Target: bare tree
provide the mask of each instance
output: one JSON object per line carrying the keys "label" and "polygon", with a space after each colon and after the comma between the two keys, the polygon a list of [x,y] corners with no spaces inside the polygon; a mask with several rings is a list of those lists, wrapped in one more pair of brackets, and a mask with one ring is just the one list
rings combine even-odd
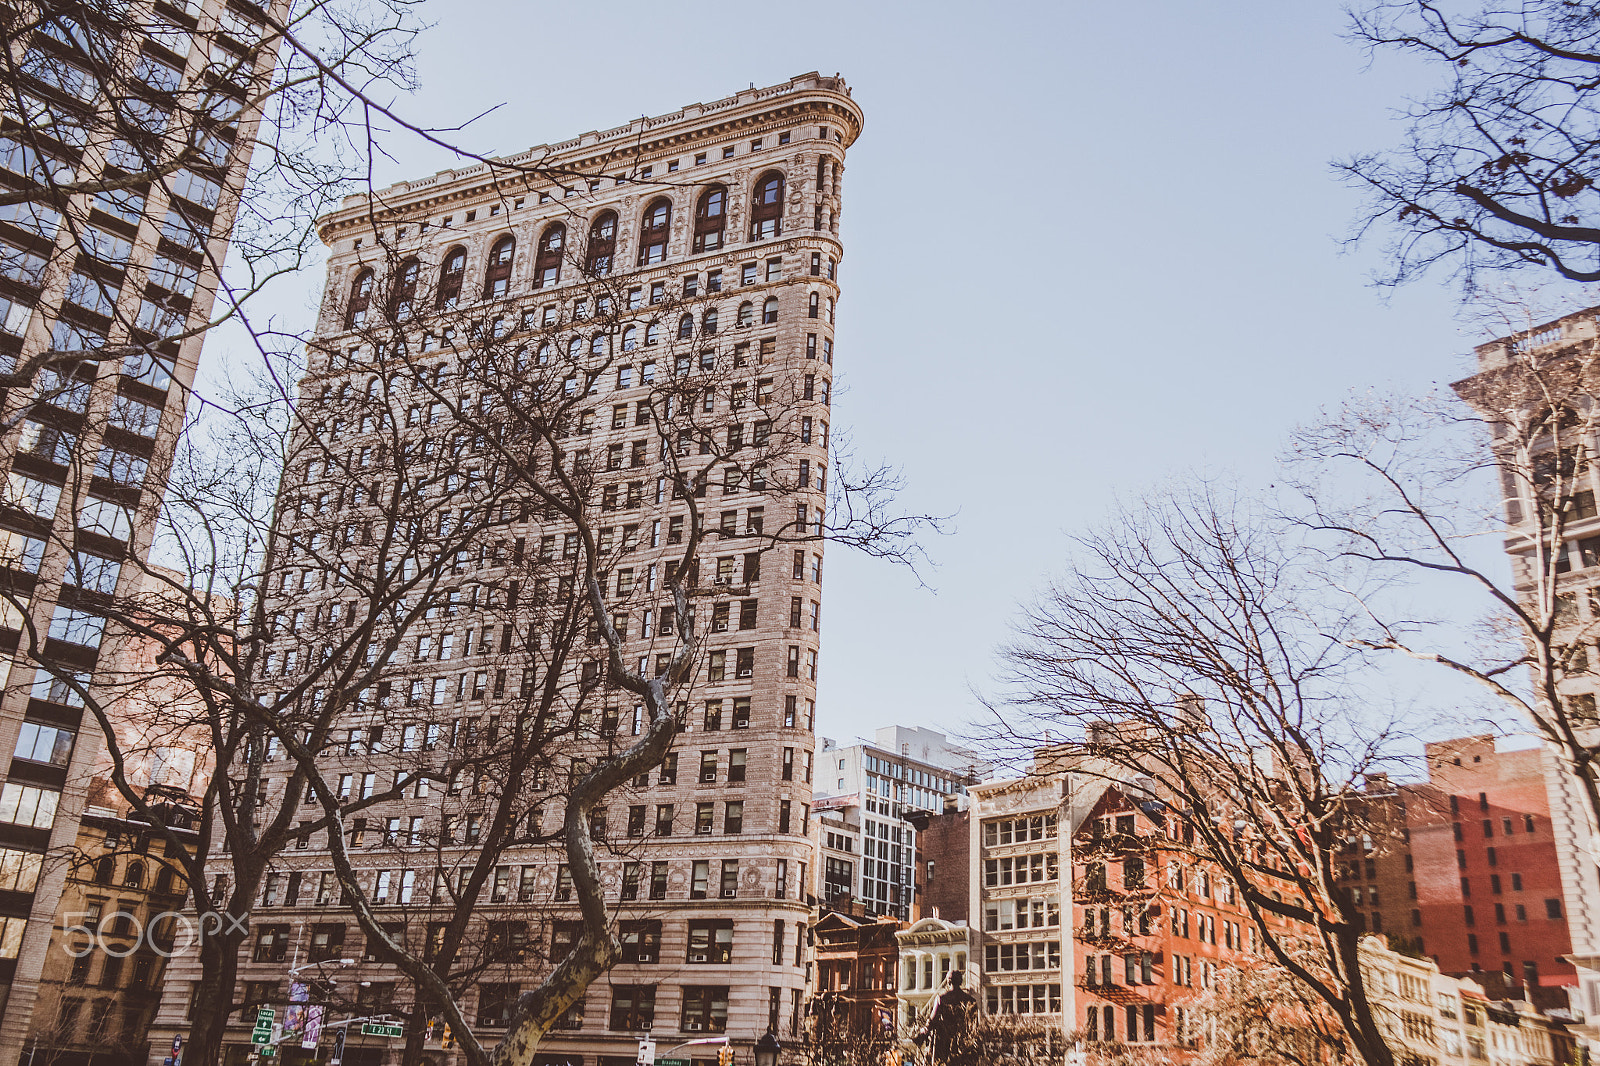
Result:
{"label": "bare tree", "polygon": [[1369,206],[1357,232],[1363,235],[1380,226],[1388,235],[1392,265],[1381,280],[1398,284],[1437,264],[1453,272],[1470,292],[1481,273],[1531,267],[1571,281],[1600,281],[1594,253],[1600,242],[1600,192],[1594,180],[1600,137],[1596,72],[1600,65],[1600,17],[1591,6],[1550,0],[1521,4],[1444,5],[1433,0],[1370,0],[1352,13],[1352,36],[1378,57],[1390,52],[1423,60],[1438,76],[1438,87],[1411,105],[1403,144],[1390,151],[1357,156],[1337,164],[1353,185],[1369,193]]}
{"label": "bare tree", "polygon": [[[220,1054],[223,1026],[237,1005],[238,966],[247,936],[244,919],[264,898],[307,890],[280,861],[313,835],[328,837],[340,883],[379,957],[394,963],[450,1019],[472,1062],[487,1060],[457,1005],[484,961],[504,954],[472,923],[473,906],[492,891],[498,841],[544,843],[566,855],[582,929],[543,987],[520,1003],[499,1061],[520,1061],[619,954],[614,916],[601,904],[595,814],[608,796],[665,759],[696,669],[700,636],[732,607],[736,579],[701,574],[698,554],[707,537],[749,538],[741,559],[746,583],[775,544],[833,539],[894,559],[914,557],[917,524],[888,512],[893,473],[880,467],[855,479],[780,463],[813,429],[785,419],[804,398],[762,387],[759,377],[735,386],[730,365],[700,367],[692,388],[664,367],[646,408],[652,463],[667,468],[665,498],[686,501],[687,528],[664,533],[674,558],[624,589],[618,559],[640,548],[596,519],[633,481],[603,471],[579,444],[583,397],[610,354],[584,351],[579,374],[517,365],[521,346],[502,342],[498,327],[460,314],[435,292],[414,302],[385,276],[361,366],[323,362],[310,372],[368,372],[383,386],[320,394],[297,381],[308,369],[289,355],[304,341],[253,319],[249,298],[275,278],[302,266],[318,240],[314,220],[369,176],[383,136],[419,137],[455,151],[439,132],[409,124],[383,97],[408,85],[414,4],[320,2],[190,23],[120,4],[38,4],[6,9],[7,52],[0,70],[0,149],[14,180],[0,180],[0,222],[21,222],[30,236],[1,247],[7,333],[28,329],[33,306],[71,305],[43,345],[36,334],[1,382],[7,429],[22,428],[12,463],[48,463],[58,476],[38,498],[7,499],[42,521],[6,538],[8,618],[20,624],[17,645],[49,675],[41,682],[104,732],[112,783],[135,812],[152,813],[139,768],[152,746],[202,748],[200,849],[182,864],[198,913],[219,921],[198,943],[201,975],[189,1039],[190,1055],[211,1060]],[[376,807],[466,778],[494,795],[482,836],[497,845],[424,866],[419,852],[455,842],[437,837],[407,845],[420,861],[406,871],[448,875],[444,937],[394,939],[371,909],[378,886],[349,862],[350,838]],[[489,697],[507,705],[498,727],[422,752],[380,746],[419,717],[407,708],[420,698],[390,675],[402,652],[413,655],[418,628],[465,609],[509,639],[484,662]],[[238,393],[207,396],[181,438],[160,420],[170,388],[188,401],[195,341],[225,318],[238,319],[261,357],[260,379]],[[158,648],[157,663],[192,700],[179,701],[158,743],[147,735],[130,743],[119,711],[144,678],[91,675],[100,637]],[[712,485],[816,499],[748,530],[713,525],[693,502]],[[419,378],[396,329],[428,326],[435,339],[456,332],[450,381]],[[770,414],[737,441],[689,401],[706,389],[747,389],[739,401]],[[647,611],[665,642],[661,660],[623,660],[620,609]],[[464,602],[461,561],[493,541],[506,552],[500,581],[471,589],[485,598]],[[39,581],[67,571],[59,633],[26,617]],[[527,521],[559,523],[571,543],[556,559],[505,535]],[[380,765],[386,786],[345,791],[329,753]],[[489,164],[499,181],[586,181],[538,163]],[[121,287],[136,242],[158,245],[138,299]],[[77,529],[45,528],[60,497],[94,500]],[[597,699],[641,707],[640,728],[623,741]],[[621,308],[612,284],[591,270],[595,301]],[[371,461],[343,446],[342,432],[366,437]],[[152,442],[127,451],[115,446],[123,430]],[[528,830],[548,802],[560,824]],[[683,348],[709,328],[699,307]],[[238,165],[253,137],[259,151],[253,171]],[[413,409],[442,425],[418,433]],[[160,569],[144,562],[152,528]],[[606,168],[629,170],[625,144]],[[412,1041],[433,1009],[414,1011]],[[233,249],[214,312],[224,250]]]}
{"label": "bare tree", "polygon": [[[1330,1008],[1283,967],[1264,962],[1247,965],[1223,965],[1211,987],[1195,1002],[1193,1017],[1197,1036],[1194,1062],[1199,1066],[1320,1066],[1351,1061],[1348,1038]],[[1300,956],[1314,956],[1320,948],[1312,941],[1297,948],[1290,944],[1290,950]],[[1392,1020],[1382,1005],[1376,1006],[1381,1026]]]}
{"label": "bare tree", "polygon": [[1078,542],[1071,578],[1053,585],[1027,612],[1008,657],[1019,696],[1008,727],[1012,736],[1036,747],[1046,731],[1082,731],[1052,758],[1078,773],[1141,789],[1167,810],[1166,846],[1191,849],[1195,858],[1212,865],[1243,907],[1251,948],[1285,971],[1333,1015],[1361,1062],[1382,1066],[1392,1063],[1358,960],[1362,920],[1338,886],[1339,856],[1350,833],[1363,831],[1357,782],[1385,761],[1399,736],[1396,723],[1378,718],[1353,681],[1359,658],[1338,639],[1354,622],[1284,530],[1212,486],[1198,486],[1155,499]]}
{"label": "bare tree", "polygon": [[[1362,622],[1341,636],[1352,646],[1396,654],[1440,665],[1474,684],[1549,742],[1569,770],[1595,825],[1600,825],[1600,738],[1589,656],[1600,620],[1582,574],[1600,558],[1586,533],[1596,509],[1592,466],[1600,405],[1596,401],[1598,343],[1592,335],[1565,337],[1542,326],[1505,330],[1513,336],[1476,375],[1454,385],[1454,394],[1356,399],[1296,436],[1291,455],[1291,475],[1301,495],[1295,520],[1319,538],[1327,554],[1414,593],[1350,589]],[[1426,599],[1465,596],[1481,613],[1478,623],[1463,627],[1459,601],[1442,611],[1428,611]],[[1421,583],[1421,606],[1411,584]]]}
{"label": "bare tree", "polygon": [[[842,461],[810,469],[794,453],[827,440],[816,399],[749,346],[711,348],[715,313],[700,301],[652,306],[650,314],[668,324],[642,396],[624,411],[597,411],[590,395],[638,326],[608,277],[593,275],[585,314],[553,322],[488,322],[459,312],[437,292],[404,287],[407,264],[397,261],[364,303],[335,310],[359,325],[365,343],[352,351],[314,351],[306,369],[266,348],[269,373],[200,415],[180,441],[156,540],[161,567],[52,541],[48,551],[69,553],[84,625],[158,648],[157,663],[189,697],[166,723],[177,734],[201,734],[215,770],[200,781],[200,845],[183,870],[200,914],[223,917],[198,944],[201,973],[188,1046],[201,1057],[218,1053],[227,1016],[267,993],[238,985],[241,952],[266,962],[285,958],[287,927],[260,936],[262,910],[313,892],[353,910],[374,959],[395,965],[413,990],[407,1040],[417,1050],[434,1017],[448,1023],[471,1062],[525,1063],[625,949],[616,910],[605,898],[602,861],[629,859],[608,801],[646,783],[667,756],[697,682],[749,669],[727,649],[701,655],[702,635],[740,627],[763,561],[779,547],[838,540],[891,559],[914,560],[919,519],[893,516],[883,495],[894,479],[879,468],[854,477]],[[24,645],[102,725],[116,787],[137,812],[150,807],[117,721],[118,683],[106,677],[93,686],[52,635],[25,625]],[[509,849],[545,849],[560,865],[555,886],[515,887],[571,909],[550,928],[482,922],[482,904],[506,889],[496,864]],[[480,1042],[461,1005],[496,967],[542,960],[550,971],[512,1006],[498,1048]],[[337,881],[308,884],[293,856],[324,839]],[[712,492],[785,505],[748,507],[736,523],[709,517],[703,503]],[[326,1005],[352,1002],[315,968],[311,984]],[[591,450],[599,417],[632,439]],[[439,819],[421,830],[400,813],[423,799]],[[136,594],[116,582],[118,565],[142,570]],[[444,619],[472,626],[460,645],[439,633]],[[386,849],[382,872],[365,858],[375,843]],[[704,559],[711,540],[738,550]],[[423,930],[406,926],[405,913],[427,914]],[[37,557],[47,549],[18,541],[14,550]],[[244,919],[255,911],[258,934],[252,945]],[[721,397],[721,415],[707,414],[707,395]]]}
{"label": "bare tree", "polygon": [[[461,986],[446,980],[456,943],[468,928],[503,847],[478,841],[467,878],[455,881],[444,940],[429,952],[388,936],[339,834],[329,838],[336,870],[366,934],[450,1023],[472,1062],[529,1063],[538,1044],[621,953],[613,910],[606,902],[599,859],[610,841],[606,804],[665,761],[697,680],[744,667],[724,662],[725,649],[700,656],[702,635],[755,624],[751,586],[759,582],[762,559],[779,546],[837,540],[898,561],[914,559],[911,534],[926,522],[888,512],[883,470],[857,475],[838,460],[814,472],[796,453],[829,431],[812,417],[823,408],[774,354],[749,342],[715,348],[715,300],[659,301],[642,316],[628,307],[623,287],[586,263],[591,281],[573,316],[550,321],[467,318],[434,293],[416,291],[401,260],[375,286],[363,354],[333,353],[327,370],[345,385],[407,380],[407,392],[385,399],[392,472],[400,475],[432,446],[458,476],[504,495],[471,510],[491,513],[523,535],[506,548],[505,606],[515,638],[499,650],[522,680],[519,699],[499,715],[499,732],[475,758],[474,773],[494,774],[494,803],[484,839],[510,841],[519,818],[529,818],[527,837],[556,844],[563,860],[556,899],[576,903],[576,937],[535,989],[520,996],[498,1049],[483,1049],[459,1008]],[[636,361],[635,345],[656,351],[632,388],[645,390],[625,406],[596,407],[595,384]],[[312,745],[283,740],[335,824],[342,803]],[[738,518],[713,522],[702,503],[713,490],[724,497],[753,491],[763,502]],[[438,362],[406,352],[403,336],[442,338]],[[536,820],[545,805],[562,809],[561,825],[546,836]],[[717,561],[700,559],[712,539],[741,547]],[[365,446],[329,448],[330,462],[356,463]],[[621,727],[622,699],[634,704],[632,730]],[[345,473],[359,484],[367,471],[351,465]]]}

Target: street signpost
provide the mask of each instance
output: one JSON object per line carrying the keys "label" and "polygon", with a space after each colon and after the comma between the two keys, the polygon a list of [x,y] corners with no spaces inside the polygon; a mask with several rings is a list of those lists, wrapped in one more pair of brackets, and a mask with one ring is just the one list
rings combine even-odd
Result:
{"label": "street signpost", "polygon": [[347,1034],[347,1028],[342,1026],[335,1030],[335,1034],[333,1047],[328,1066],[341,1066]]}
{"label": "street signpost", "polygon": [[269,1046],[273,1035],[275,1012],[272,1008],[261,1006],[258,1010],[251,1041],[253,1045]]}
{"label": "street signpost", "polygon": [[362,1024],[362,1035],[379,1036],[391,1038],[397,1038],[403,1036],[404,1032],[402,1025],[396,1023],[378,1022],[367,1022]]}
{"label": "street signpost", "polygon": [[646,1038],[640,1040],[636,1062],[636,1066],[656,1066],[656,1045],[653,1040]]}

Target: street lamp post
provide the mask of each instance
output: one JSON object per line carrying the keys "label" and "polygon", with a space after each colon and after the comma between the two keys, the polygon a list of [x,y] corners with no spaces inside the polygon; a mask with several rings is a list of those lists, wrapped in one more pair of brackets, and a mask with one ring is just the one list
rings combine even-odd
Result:
{"label": "street lamp post", "polygon": [[781,1046],[774,1034],[769,1030],[754,1045],[754,1056],[755,1066],[777,1066]]}

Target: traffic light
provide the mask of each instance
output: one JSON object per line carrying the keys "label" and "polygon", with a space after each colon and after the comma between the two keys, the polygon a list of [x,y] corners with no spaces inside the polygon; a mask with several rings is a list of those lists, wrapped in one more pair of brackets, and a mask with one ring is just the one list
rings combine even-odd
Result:
{"label": "traffic light", "polygon": [[448,1022],[441,1022],[441,1044],[442,1048],[449,1049],[455,1047],[455,1039]]}
{"label": "traffic light", "polygon": [[718,1050],[718,1066],[733,1066],[735,1059],[735,1053],[731,1045],[725,1044]]}

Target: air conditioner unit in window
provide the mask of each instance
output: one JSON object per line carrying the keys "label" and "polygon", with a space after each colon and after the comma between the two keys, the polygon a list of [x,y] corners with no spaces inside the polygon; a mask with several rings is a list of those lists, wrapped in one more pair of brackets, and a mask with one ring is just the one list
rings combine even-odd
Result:
{"label": "air conditioner unit in window", "polygon": [[702,1031],[703,1023],[697,1022],[687,1022],[684,1027],[685,1031],[694,1032]]}
{"label": "air conditioner unit in window", "polygon": [[707,953],[692,953],[689,958],[691,963],[703,963],[707,962],[709,957]]}
{"label": "air conditioner unit in window", "polygon": [[655,961],[655,956],[651,953],[639,953],[636,957],[636,962],[641,964],[652,963]]}
{"label": "air conditioner unit in window", "polygon": [[708,826],[697,827],[697,834],[708,835],[712,833],[712,827]]}
{"label": "air conditioner unit in window", "polygon": [[723,898],[736,898],[737,894],[737,888],[724,888],[721,894]]}

